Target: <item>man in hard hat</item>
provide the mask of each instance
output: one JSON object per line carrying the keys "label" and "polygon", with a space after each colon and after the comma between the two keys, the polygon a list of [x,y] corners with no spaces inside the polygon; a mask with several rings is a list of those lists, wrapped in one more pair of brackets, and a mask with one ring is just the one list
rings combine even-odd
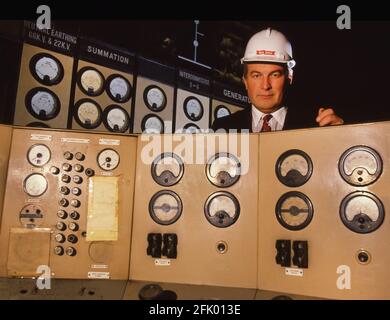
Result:
{"label": "man in hard hat", "polygon": [[[223,129],[227,130],[232,129],[240,130],[244,129],[254,132],[272,131],[286,129],[292,129],[310,127],[314,120],[302,117],[302,113],[298,110],[289,110],[284,100],[286,91],[292,83],[293,77],[293,69],[296,63],[293,59],[291,44],[281,32],[268,28],[257,33],[250,38],[247,45],[244,57],[240,60],[244,67],[243,80],[252,106],[228,116],[220,118],[215,120],[212,126],[213,130]],[[334,125],[344,124],[344,120],[337,116],[332,108],[319,108],[318,113],[313,117],[319,126]]]}

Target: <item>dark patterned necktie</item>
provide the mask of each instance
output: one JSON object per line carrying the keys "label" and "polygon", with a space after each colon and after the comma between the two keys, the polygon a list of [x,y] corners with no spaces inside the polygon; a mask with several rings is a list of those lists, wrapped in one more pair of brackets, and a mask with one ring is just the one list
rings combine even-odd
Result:
{"label": "dark patterned necktie", "polygon": [[272,131],[271,126],[270,128],[269,122],[272,117],[272,115],[270,114],[266,114],[263,118],[263,122],[262,127],[260,131],[261,132],[268,132]]}

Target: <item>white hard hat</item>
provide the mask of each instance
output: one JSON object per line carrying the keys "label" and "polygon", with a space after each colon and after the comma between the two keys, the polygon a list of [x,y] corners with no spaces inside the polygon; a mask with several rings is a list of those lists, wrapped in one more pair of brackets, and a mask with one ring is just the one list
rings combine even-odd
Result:
{"label": "white hard hat", "polygon": [[291,44],[281,32],[270,28],[268,28],[253,35],[249,40],[247,44],[244,56],[241,60],[241,63],[260,62],[265,62],[286,63],[287,67],[289,71],[289,75],[292,80],[292,69],[296,64],[295,60],[293,60],[292,49]]}

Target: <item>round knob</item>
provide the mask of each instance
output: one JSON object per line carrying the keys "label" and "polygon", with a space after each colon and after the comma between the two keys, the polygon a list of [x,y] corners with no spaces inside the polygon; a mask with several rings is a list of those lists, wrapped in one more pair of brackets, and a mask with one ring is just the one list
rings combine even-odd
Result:
{"label": "round knob", "polygon": [[83,161],[85,159],[85,155],[83,153],[79,152],[78,151],[75,155],[75,158],[79,161]]}
{"label": "round knob", "polygon": [[59,233],[60,234],[56,234],[55,237],[55,241],[61,243],[63,243],[65,241],[65,237],[64,235]]}
{"label": "round knob", "polygon": [[71,179],[69,175],[64,174],[63,176],[62,174],[61,181],[65,183],[69,183]]}
{"label": "round knob", "polygon": [[64,158],[67,160],[72,160],[73,158],[73,154],[70,152],[68,151],[64,153]]}
{"label": "round knob", "polygon": [[88,168],[85,170],[85,174],[89,177],[93,176],[94,174],[94,170],[90,168]]}
{"label": "round knob", "polygon": [[57,216],[62,219],[66,219],[67,217],[67,212],[64,210],[60,210],[57,212]]}
{"label": "round knob", "polygon": [[77,243],[78,239],[76,235],[72,234],[69,234],[67,238],[68,242],[73,243]]}
{"label": "round knob", "polygon": [[78,220],[80,216],[78,212],[76,211],[74,211],[70,213],[70,218],[74,220]]}
{"label": "round knob", "polygon": [[71,202],[71,206],[76,208],[80,207],[81,204],[79,200],[75,199],[72,199]]}
{"label": "round knob", "polygon": [[67,249],[66,247],[66,254],[69,256],[75,256],[77,252],[76,253],[76,249],[72,247],[68,247]]}
{"label": "round knob", "polygon": [[81,184],[83,180],[81,176],[76,175],[76,176],[73,177],[73,182],[77,184]]}
{"label": "round knob", "polygon": [[60,191],[61,194],[68,195],[70,191],[68,187],[65,186],[61,186]]}
{"label": "round knob", "polygon": [[84,168],[81,164],[78,164],[74,165],[74,170],[77,172],[81,172],[85,169]]}
{"label": "round knob", "polygon": [[78,196],[81,194],[81,189],[77,187],[73,187],[75,188],[72,188],[72,194]]}
{"label": "round knob", "polygon": [[68,172],[72,170],[72,168],[71,164],[67,163],[64,163],[62,166],[62,168],[63,170]]}
{"label": "round knob", "polygon": [[54,249],[54,253],[57,255],[63,255],[64,253],[64,249],[60,246],[56,246]]}
{"label": "round knob", "polygon": [[57,222],[56,227],[58,230],[62,231],[66,230],[66,226],[64,222]]}
{"label": "round knob", "polygon": [[51,173],[55,175],[59,174],[60,171],[58,167],[53,166],[49,168],[50,172]]}
{"label": "round knob", "polygon": [[69,223],[69,229],[72,231],[77,231],[79,228],[78,224],[73,222]]}
{"label": "round knob", "polygon": [[67,199],[63,198],[59,201],[59,205],[63,207],[67,207],[69,205],[69,201]]}

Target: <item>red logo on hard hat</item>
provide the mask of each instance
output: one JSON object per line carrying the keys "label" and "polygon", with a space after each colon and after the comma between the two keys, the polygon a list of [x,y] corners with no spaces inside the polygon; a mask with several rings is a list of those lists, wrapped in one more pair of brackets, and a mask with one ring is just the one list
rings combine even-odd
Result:
{"label": "red logo on hard hat", "polygon": [[256,54],[259,55],[268,55],[275,56],[275,51],[263,50],[256,50]]}

